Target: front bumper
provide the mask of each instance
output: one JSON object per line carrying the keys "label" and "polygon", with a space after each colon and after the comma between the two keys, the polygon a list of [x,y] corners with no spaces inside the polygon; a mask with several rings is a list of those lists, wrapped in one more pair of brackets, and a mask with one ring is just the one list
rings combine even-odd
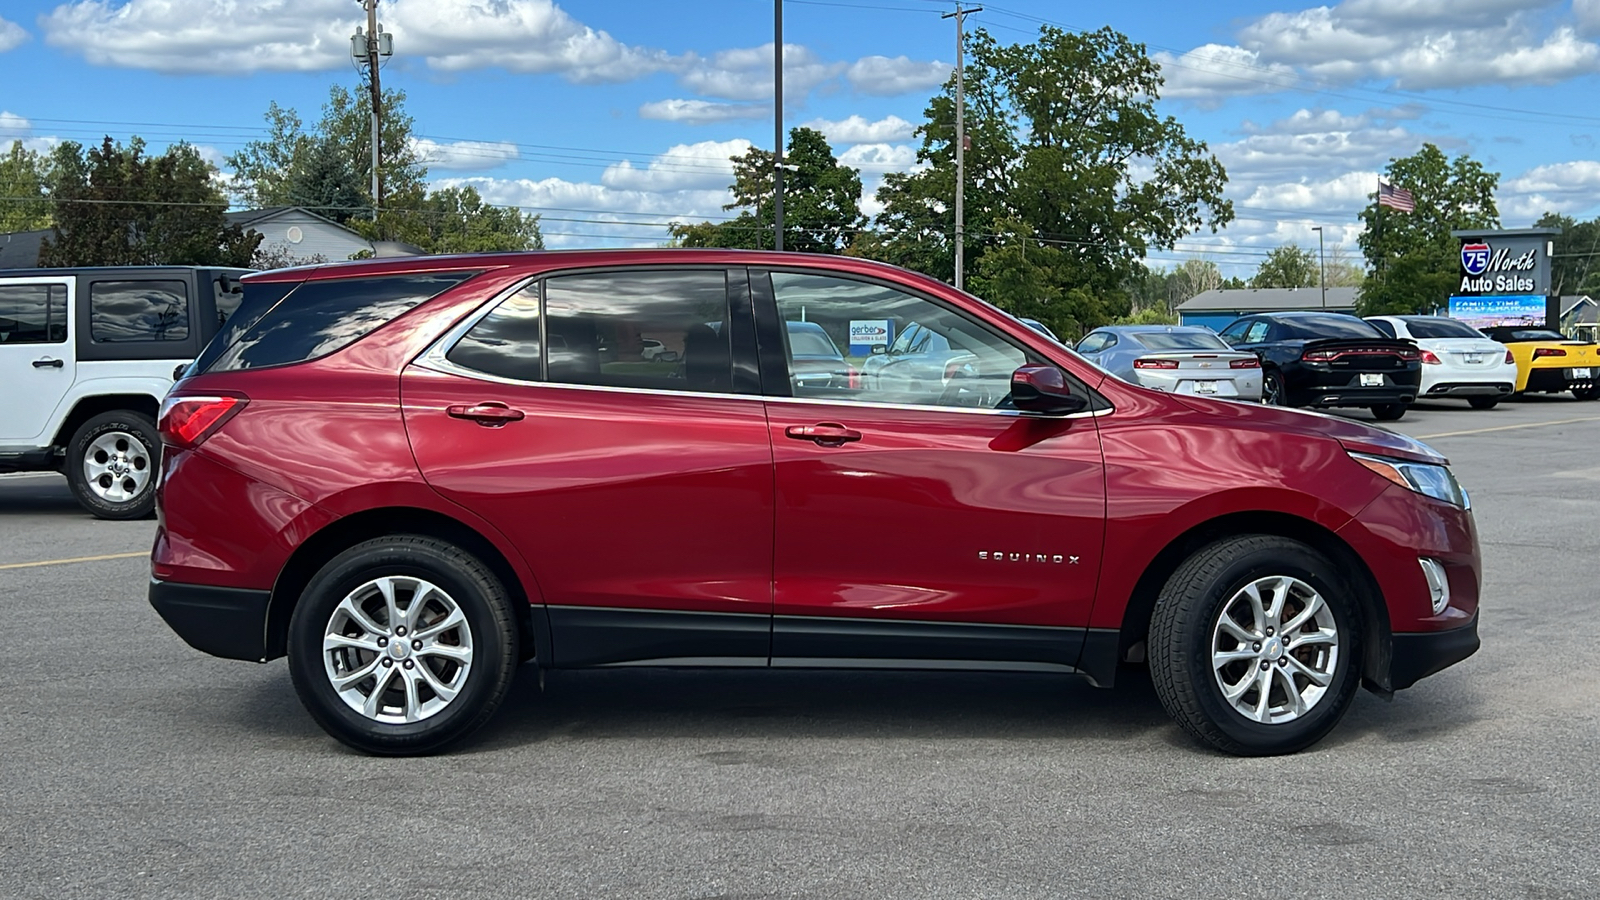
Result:
{"label": "front bumper", "polygon": [[218,657],[254,661],[265,661],[265,629],[270,591],[183,584],[152,579],[148,594],[150,604],[182,639],[196,649]]}
{"label": "front bumper", "polygon": [[1467,625],[1448,630],[1428,633],[1396,633],[1392,635],[1392,652],[1389,673],[1389,688],[1396,691],[1411,687],[1419,680],[1438,672],[1473,655],[1481,647],[1478,632],[1478,616],[1475,611]]}

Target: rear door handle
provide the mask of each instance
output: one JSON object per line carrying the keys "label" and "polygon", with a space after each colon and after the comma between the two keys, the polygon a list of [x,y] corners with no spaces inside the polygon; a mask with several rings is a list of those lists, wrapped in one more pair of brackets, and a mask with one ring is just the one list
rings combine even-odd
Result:
{"label": "rear door handle", "polygon": [[862,440],[862,433],[836,423],[820,423],[812,426],[789,426],[784,430],[787,437],[799,440],[810,440],[823,447],[837,447],[849,442]]}
{"label": "rear door handle", "polygon": [[496,402],[484,402],[470,407],[462,405],[454,405],[447,407],[447,414],[455,418],[471,420],[485,426],[494,427],[525,419],[525,414],[521,410],[509,408],[505,404]]}
{"label": "rear door handle", "polygon": [[60,359],[50,358],[47,357],[36,360],[31,363],[34,368],[53,368],[60,369],[64,367],[64,361]]}

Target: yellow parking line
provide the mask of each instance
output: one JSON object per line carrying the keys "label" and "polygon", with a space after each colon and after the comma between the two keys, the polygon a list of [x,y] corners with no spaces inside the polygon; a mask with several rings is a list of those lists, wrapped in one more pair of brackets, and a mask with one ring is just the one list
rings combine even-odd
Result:
{"label": "yellow parking line", "polygon": [[1511,430],[1515,430],[1594,421],[1600,421],[1600,416],[1585,417],[1566,419],[1547,422],[1527,423],[1486,428],[1415,436],[1419,439],[1431,439]]}
{"label": "yellow parking line", "polygon": [[4,564],[0,564],[0,570],[27,568],[109,560],[146,557],[150,554],[147,550],[138,552],[93,556],[32,562]]}

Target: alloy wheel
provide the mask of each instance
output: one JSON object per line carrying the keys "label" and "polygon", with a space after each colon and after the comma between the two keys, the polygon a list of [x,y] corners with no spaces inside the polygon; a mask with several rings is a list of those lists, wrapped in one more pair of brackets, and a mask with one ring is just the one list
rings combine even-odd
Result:
{"label": "alloy wheel", "polygon": [[103,501],[114,504],[128,503],[138,497],[150,482],[153,474],[152,452],[139,438],[129,432],[117,430],[106,432],[96,437],[84,453],[83,466],[86,483],[90,490]]}
{"label": "alloy wheel", "polygon": [[1314,588],[1302,580],[1287,576],[1271,576],[1255,579],[1239,589],[1223,605],[1213,630],[1211,663],[1216,683],[1226,703],[1245,718],[1264,724],[1279,724],[1292,721],[1310,712],[1327,694],[1339,661],[1341,637],[1331,608]]}
{"label": "alloy wheel", "polygon": [[470,626],[459,604],[445,591],[429,581],[413,577],[391,576],[372,579],[355,588],[336,606],[326,625],[322,646],[325,673],[335,692],[349,707],[368,719],[387,724],[403,724],[425,720],[445,710],[464,688],[473,663],[473,640]]}

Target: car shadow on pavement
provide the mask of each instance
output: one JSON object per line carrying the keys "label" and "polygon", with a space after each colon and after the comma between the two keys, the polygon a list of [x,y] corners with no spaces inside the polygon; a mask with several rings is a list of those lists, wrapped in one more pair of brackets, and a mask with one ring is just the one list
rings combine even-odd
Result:
{"label": "car shadow on pavement", "polygon": [[57,475],[30,475],[0,477],[0,515],[22,513],[53,516],[64,515],[76,519],[85,519],[89,516],[78,503],[65,479]]}

